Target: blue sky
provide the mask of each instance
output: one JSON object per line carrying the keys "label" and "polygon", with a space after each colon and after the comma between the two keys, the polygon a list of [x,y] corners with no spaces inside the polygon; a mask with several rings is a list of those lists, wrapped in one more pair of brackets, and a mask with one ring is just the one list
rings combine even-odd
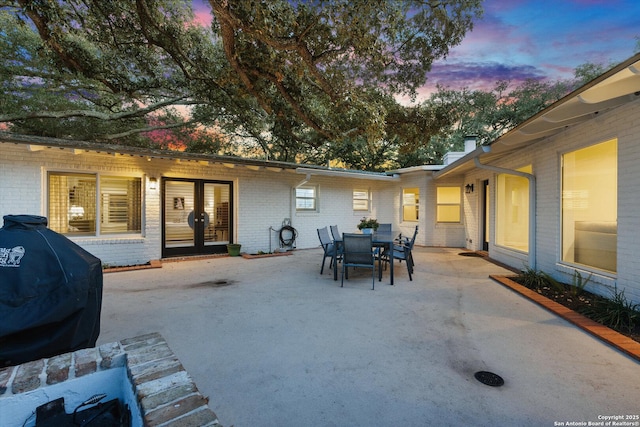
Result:
{"label": "blue sky", "polygon": [[474,28],[460,45],[451,50],[446,60],[437,62],[432,69],[425,90],[429,91],[437,83],[455,88],[467,87],[472,89],[490,87],[498,80],[505,79],[516,83],[528,78],[554,80],[571,78],[576,67],[587,62],[606,64],[622,62],[634,54],[640,31],[640,1],[636,0],[484,0],[484,16],[474,24]]}
{"label": "blue sky", "polygon": [[[422,99],[439,84],[453,88],[489,89],[499,80],[510,80],[514,85],[528,78],[554,80],[571,78],[576,67],[587,62],[606,64],[619,63],[635,54],[637,39],[640,35],[640,0],[485,0],[483,4],[484,12],[482,19],[474,23],[474,30],[468,33],[461,45],[454,47],[447,58],[435,63],[425,86],[421,91]],[[211,21],[211,10],[207,1],[195,0],[194,5],[199,21]]]}

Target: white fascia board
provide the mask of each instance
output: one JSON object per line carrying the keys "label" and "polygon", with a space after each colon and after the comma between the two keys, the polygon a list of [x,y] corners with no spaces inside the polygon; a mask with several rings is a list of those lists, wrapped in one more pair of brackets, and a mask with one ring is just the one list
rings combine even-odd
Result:
{"label": "white fascia board", "polygon": [[314,175],[319,176],[332,176],[356,179],[374,180],[393,181],[399,180],[399,176],[395,175],[389,175],[359,172],[355,171],[322,169],[304,168],[297,168],[296,173],[310,176]]}

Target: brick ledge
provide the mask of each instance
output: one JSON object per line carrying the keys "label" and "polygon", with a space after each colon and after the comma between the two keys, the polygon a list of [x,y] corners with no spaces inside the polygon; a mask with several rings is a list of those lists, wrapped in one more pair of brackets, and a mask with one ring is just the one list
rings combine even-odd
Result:
{"label": "brick ledge", "polygon": [[144,335],[112,343],[24,363],[24,364],[0,368],[0,400],[6,398],[21,398],[21,394],[83,376],[117,367],[126,367],[146,427],[161,426],[195,426],[222,427],[216,415],[208,406],[209,399],[201,394],[193,380],[163,338],[158,332]]}

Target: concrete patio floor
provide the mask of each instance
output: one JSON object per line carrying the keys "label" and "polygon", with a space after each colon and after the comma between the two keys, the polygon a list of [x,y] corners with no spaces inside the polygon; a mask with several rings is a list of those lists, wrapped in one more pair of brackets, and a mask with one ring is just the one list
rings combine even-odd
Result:
{"label": "concrete patio floor", "polygon": [[[290,256],[256,259],[233,257],[165,263],[162,268],[105,274],[100,345],[156,331],[163,335],[225,427],[270,426],[423,426],[427,425],[520,426],[552,426],[570,422],[599,422],[610,416],[640,414],[640,363],[488,278],[489,274],[506,274],[510,272],[484,259],[458,256],[459,249],[415,248],[415,279],[409,282],[405,264],[396,264],[396,286],[388,286],[388,271],[372,292],[369,272],[352,273],[342,289],[328,269],[320,276],[321,250],[297,250]],[[491,371],[505,378],[503,387],[484,386],[473,377],[476,371]]]}

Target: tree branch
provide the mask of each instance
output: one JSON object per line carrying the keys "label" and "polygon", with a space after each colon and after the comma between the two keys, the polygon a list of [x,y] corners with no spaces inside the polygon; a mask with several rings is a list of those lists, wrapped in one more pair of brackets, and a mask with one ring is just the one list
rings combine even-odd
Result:
{"label": "tree branch", "polygon": [[[37,119],[48,118],[57,119],[75,117],[81,117],[94,118],[106,121],[113,121],[128,118],[143,117],[151,112],[156,111],[167,106],[179,104],[177,103],[185,98],[183,97],[178,97],[153,104],[137,110],[118,113],[108,113],[89,110],[46,111],[42,111],[0,116],[0,122],[8,122],[31,119]],[[179,105],[195,104],[198,102],[184,102]]]}
{"label": "tree branch", "polygon": [[194,120],[190,121],[170,124],[159,126],[152,126],[144,128],[136,129],[131,129],[127,131],[116,134],[113,134],[98,136],[95,138],[100,139],[111,140],[126,137],[135,134],[143,133],[158,130],[170,129],[182,127],[198,122]]}

